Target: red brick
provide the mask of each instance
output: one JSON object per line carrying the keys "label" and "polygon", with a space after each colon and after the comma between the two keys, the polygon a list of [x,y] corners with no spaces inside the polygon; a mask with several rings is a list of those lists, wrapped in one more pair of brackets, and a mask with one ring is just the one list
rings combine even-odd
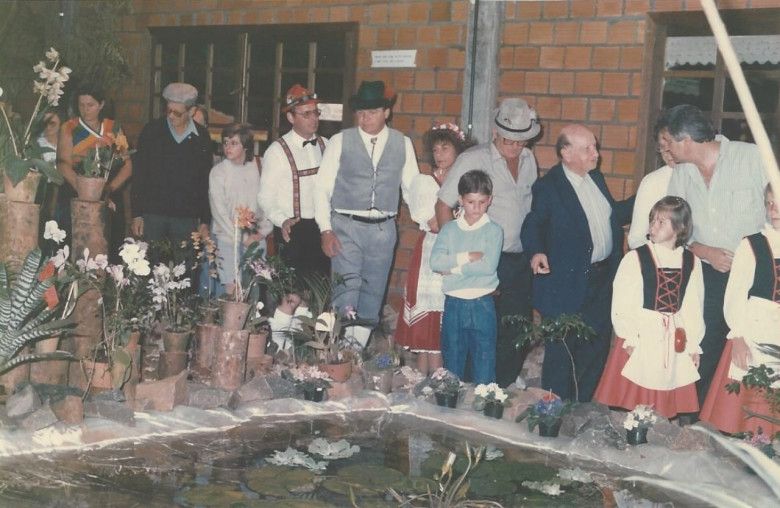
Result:
{"label": "red brick", "polygon": [[555,44],[564,45],[579,43],[580,22],[559,22],[555,24],[554,40]]}
{"label": "red brick", "polygon": [[513,90],[524,90],[525,84],[524,80],[525,76],[525,73],[520,71],[506,71],[501,74],[500,83],[500,90],[509,92]]}
{"label": "red brick", "polygon": [[620,178],[606,177],[605,180],[608,188],[613,197],[618,200],[625,199],[626,195],[626,178]]}
{"label": "red brick", "polygon": [[359,43],[359,47],[363,48],[376,46],[377,29],[362,26],[359,31],[358,39]]}
{"label": "red brick", "polygon": [[389,24],[402,24],[407,22],[409,18],[409,5],[404,3],[396,3],[389,6]]}
{"label": "red brick", "polygon": [[309,9],[308,8],[304,9],[295,9],[293,12],[293,18],[294,22],[299,23],[304,23],[308,21],[309,13]]}
{"label": "red brick", "polygon": [[348,19],[347,14],[348,16],[348,8],[344,6],[340,6],[338,7],[330,7],[329,12],[330,10],[330,22],[343,22]]}
{"label": "red brick", "polygon": [[614,16],[618,16],[622,15],[622,1],[604,0],[599,0],[596,2],[597,14],[598,17]]}
{"label": "red brick", "polygon": [[460,71],[438,70],[436,80],[437,90],[442,91],[453,91],[460,90],[462,87],[459,80]]}
{"label": "red brick", "polygon": [[405,93],[400,96],[403,100],[403,111],[410,111],[408,112],[420,111],[422,108],[422,94],[418,93]]}
{"label": "red brick", "polygon": [[553,73],[550,73],[550,93],[565,95],[571,95],[574,91],[574,73],[570,72],[557,72]]}
{"label": "red brick", "polygon": [[435,90],[435,73],[432,71],[417,71],[415,77],[415,89],[420,90]]}
{"label": "red brick", "polygon": [[566,69],[587,69],[591,68],[591,47],[574,46],[570,46],[566,48],[565,62],[564,65]]}
{"label": "red brick", "polygon": [[381,48],[389,48],[395,46],[395,29],[390,27],[381,27],[377,29],[377,46]]}
{"label": "red brick", "polygon": [[618,101],[618,110],[617,121],[623,123],[629,123],[636,124],[639,119],[639,101],[635,99],[623,99]]}
{"label": "red brick", "polygon": [[417,29],[417,42],[418,46],[428,46],[435,45],[437,40],[438,31],[438,27],[425,26],[427,27],[421,27]]}
{"label": "red brick", "polygon": [[514,58],[514,48],[510,46],[506,46],[499,49],[499,67],[502,69],[510,69],[515,67]]}
{"label": "red brick", "polygon": [[[534,147],[534,154],[537,158],[537,162],[540,168],[549,168],[553,166],[558,162],[554,147],[550,146],[540,146],[538,145]],[[551,134],[546,126],[543,126],[543,131],[549,139],[553,139]],[[558,132],[554,135],[557,136]]]}
{"label": "red brick", "polygon": [[618,21],[610,24],[608,31],[609,34],[608,39],[608,44],[629,44],[637,42],[638,26],[636,21]]}
{"label": "red brick", "polygon": [[[603,174],[606,175],[612,174],[613,169],[613,151],[608,149],[600,149],[600,162],[599,167]],[[603,146],[603,142],[599,144]],[[601,136],[598,136],[600,141]]]}
{"label": "red brick", "polygon": [[469,12],[469,2],[454,2],[452,6],[452,21],[461,23],[465,25],[468,20]]}
{"label": "red brick", "polygon": [[399,44],[406,47],[416,47],[416,33],[417,31],[415,27],[405,26],[401,26],[397,28],[397,39]]}
{"label": "red brick", "polygon": [[638,70],[642,68],[642,61],[644,53],[644,48],[639,46],[635,47],[621,47],[620,66],[621,69],[633,69]]}
{"label": "red brick", "polygon": [[349,10],[349,21],[355,21],[363,25],[368,24],[368,8],[364,6],[352,6]]}
{"label": "red brick", "polygon": [[581,72],[576,74],[575,79],[575,94],[585,94],[596,95],[601,94],[601,88],[602,74],[598,72]]}
{"label": "red brick", "polygon": [[629,93],[630,74],[626,73],[604,73],[603,79],[602,92],[605,95],[628,95]]}
{"label": "red brick", "polygon": [[410,70],[402,69],[398,69],[393,73],[393,77],[392,86],[395,91],[399,93],[408,90],[414,90],[414,71]]}
{"label": "red brick", "polygon": [[567,16],[567,2],[542,2],[542,17],[547,19],[552,18],[561,18]]}
{"label": "red brick", "polygon": [[441,26],[439,29],[439,45],[446,45],[465,44],[465,38],[464,36],[465,32],[460,25],[451,25],[447,26]]}
{"label": "red brick", "polygon": [[590,0],[575,0],[570,2],[570,16],[575,19],[580,18],[591,18],[595,16],[596,1]]}
{"label": "red brick", "polygon": [[634,153],[629,151],[622,151],[618,152],[615,152],[613,159],[613,173],[633,176],[634,172]]}
{"label": "red brick", "polygon": [[590,44],[605,43],[607,40],[607,34],[608,26],[607,22],[601,21],[587,21],[582,23],[581,34],[581,42],[585,44]]}
{"label": "red brick", "polygon": [[447,66],[451,68],[465,68],[465,57],[466,53],[464,49],[460,49],[448,48]]}
{"label": "red brick", "polygon": [[433,3],[431,11],[431,22],[449,22],[451,19],[451,10],[452,2],[448,1],[442,1]]}
{"label": "red brick", "polygon": [[428,68],[433,68],[446,67],[447,63],[447,53],[446,48],[433,48],[426,50],[426,57],[425,61]]}
{"label": "red brick", "polygon": [[419,24],[428,23],[429,21],[429,3],[419,2],[418,3],[412,4],[409,9],[409,23]]}
{"label": "red brick", "polygon": [[561,118],[562,120],[577,121],[584,121],[587,117],[587,106],[588,100],[584,98],[564,98],[562,102],[562,109]]}
{"label": "red brick", "polygon": [[553,120],[561,118],[562,99],[558,97],[546,96],[540,96],[535,102],[533,106],[541,118]]}
{"label": "red brick", "polygon": [[625,10],[624,14],[627,16],[640,14],[643,15],[651,10],[651,0],[626,0],[624,8]]}
{"label": "red brick", "polygon": [[617,47],[595,47],[593,50],[593,54],[592,65],[593,69],[618,69],[620,62],[620,52],[621,48]]}
{"label": "red brick", "polygon": [[512,22],[504,24],[503,35],[503,44],[508,45],[516,45],[528,43],[529,27],[528,22]]}
{"label": "red brick", "polygon": [[615,101],[611,99],[599,99],[595,98],[590,100],[590,113],[589,120],[596,122],[613,122],[615,119]]}
{"label": "red brick", "polygon": [[562,69],[564,61],[565,48],[561,47],[554,47],[546,46],[541,48],[541,53],[539,59],[539,67],[547,69]]}
{"label": "red brick", "polygon": [[628,130],[624,125],[607,124],[602,127],[601,147],[612,148],[624,149],[628,148]]}
{"label": "red brick", "polygon": [[539,48],[533,47],[519,47],[521,48],[516,48],[514,58],[514,67],[520,69],[537,69],[539,66],[539,62],[540,52]]}
{"label": "red brick", "polygon": [[533,1],[535,2],[517,2],[515,6],[515,17],[518,19],[530,19],[535,20],[541,17],[541,2]]}
{"label": "red brick", "polygon": [[529,93],[549,93],[549,73],[545,72],[527,72],[525,78],[525,91]]}
{"label": "red brick", "polygon": [[536,22],[531,24],[528,42],[531,44],[548,44],[553,42],[553,32],[554,24],[550,22]]}
{"label": "red brick", "polygon": [[445,101],[444,112],[449,115],[460,117],[461,112],[462,108],[462,99],[461,94],[447,94],[445,97]]}
{"label": "red brick", "polygon": [[683,6],[684,2],[683,0],[655,0],[655,12],[672,11],[678,11],[685,10]]}
{"label": "red brick", "polygon": [[423,112],[430,114],[440,114],[443,110],[443,97],[439,92],[434,94],[425,94],[423,97]]}
{"label": "red brick", "polygon": [[379,25],[385,25],[388,21],[388,8],[387,4],[377,4],[369,6],[369,23]]}

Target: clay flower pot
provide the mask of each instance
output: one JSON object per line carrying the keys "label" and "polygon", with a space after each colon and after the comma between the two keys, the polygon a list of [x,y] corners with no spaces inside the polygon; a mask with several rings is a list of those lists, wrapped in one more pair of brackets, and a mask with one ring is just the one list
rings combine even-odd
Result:
{"label": "clay flower pot", "polygon": [[79,199],[96,202],[101,200],[106,183],[103,178],[94,178],[77,175],[76,178],[76,190]]}
{"label": "clay flower pot", "polygon": [[164,352],[175,353],[187,352],[189,346],[191,334],[189,331],[180,332],[169,330],[165,330],[162,335],[163,340]]}
{"label": "clay flower pot", "polygon": [[221,328],[226,331],[238,331],[243,330],[250,308],[249,304],[244,302],[239,302],[228,300],[220,300],[221,318],[222,323]]}
{"label": "clay flower pot", "polygon": [[27,176],[14,187],[10,179],[3,170],[4,187],[7,200],[12,201],[28,203],[33,203],[35,199],[42,176],[42,173],[32,172],[28,172]]}
{"label": "clay flower pot", "polygon": [[330,363],[324,362],[319,364],[318,368],[322,371],[327,373],[332,380],[343,383],[349,380],[351,376],[353,368],[353,363],[350,361],[340,363]]}

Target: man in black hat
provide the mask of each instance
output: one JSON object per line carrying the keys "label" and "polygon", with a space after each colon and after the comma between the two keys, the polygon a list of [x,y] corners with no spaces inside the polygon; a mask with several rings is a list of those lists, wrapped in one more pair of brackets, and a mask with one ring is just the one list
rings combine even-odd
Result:
{"label": "man in black hat", "polygon": [[459,156],[439,192],[436,212],[440,227],[452,219],[458,196],[457,186],[461,175],[473,169],[481,169],[489,175],[493,183],[493,200],[487,212],[488,217],[503,227],[504,233],[503,250],[498,264],[499,294],[496,300],[496,310],[499,327],[496,362],[496,381],[501,387],[506,387],[517,379],[531,345],[519,351],[514,345],[514,335],[508,328],[501,326],[501,317],[518,314],[531,317],[530,293],[531,289],[531,272],[520,238],[520,230],[526,215],[530,212],[532,199],[531,188],[538,175],[536,160],[527,145],[539,135],[541,129],[535,112],[524,100],[517,98],[507,98],[494,110],[493,139],[489,142],[471,148]]}
{"label": "man in black hat", "polygon": [[203,239],[208,237],[211,217],[208,196],[209,174],[213,161],[210,149],[210,138],[207,129],[192,120],[198,93],[196,88],[186,83],[171,83],[164,88],[162,95],[167,103],[165,117],[150,121],[143,129],[139,138],[137,151],[133,157],[132,205],[133,219],[131,228],[134,236],[150,241],[168,238],[176,245],[182,241],[189,239],[192,232],[197,230]]}
{"label": "man in black hat", "polygon": [[357,127],[345,130],[332,137],[323,156],[316,182],[315,199],[315,218],[320,229],[322,250],[331,260],[331,273],[344,279],[338,283],[334,280],[332,304],[342,314],[354,308],[359,319],[369,325],[352,327],[347,332],[365,348],[372,329],[378,322],[390,271],[397,237],[395,221],[398,211],[400,192],[406,200],[412,180],[419,172],[411,140],[400,132],[386,126],[394,97],[381,81],[361,82],[356,95],[350,98],[349,105],[355,112]]}

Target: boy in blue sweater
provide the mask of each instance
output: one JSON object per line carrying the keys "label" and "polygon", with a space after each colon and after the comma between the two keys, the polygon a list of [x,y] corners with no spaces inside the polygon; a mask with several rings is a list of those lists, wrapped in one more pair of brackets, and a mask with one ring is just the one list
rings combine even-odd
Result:
{"label": "boy in blue sweater", "polygon": [[456,220],[446,223],[439,233],[431,254],[431,269],[443,275],[443,290],[446,296],[442,321],[441,344],[444,367],[461,377],[465,374],[466,357],[471,358],[471,370],[475,384],[487,384],[495,381],[497,322],[492,293],[498,286],[497,268],[503,242],[503,229],[485,214],[492,200],[492,183],[490,177],[482,170],[472,170],[462,176],[458,183],[459,203],[464,211]]}

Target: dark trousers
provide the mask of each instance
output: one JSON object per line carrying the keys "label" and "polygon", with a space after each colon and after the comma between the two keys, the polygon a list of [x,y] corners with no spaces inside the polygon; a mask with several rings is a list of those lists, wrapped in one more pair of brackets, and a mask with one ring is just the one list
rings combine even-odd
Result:
{"label": "dark trousers", "polygon": [[290,243],[285,242],[282,237],[281,228],[274,227],[274,238],[277,251],[286,264],[294,268],[300,274],[315,272],[328,276],[330,272],[330,259],[322,252],[320,231],[314,219],[302,219],[291,228]]}
{"label": "dark trousers", "polygon": [[496,299],[496,311],[498,322],[498,339],[496,343],[496,382],[502,387],[506,387],[515,381],[521,370],[525,359],[533,346],[530,342],[519,348],[514,345],[514,334],[500,323],[503,316],[519,314],[527,317],[531,316],[531,301],[530,297],[532,275],[529,262],[524,253],[512,253],[502,252],[499,262],[497,272],[499,283],[498,289],[500,294]]}
{"label": "dark trousers", "polygon": [[730,330],[726,323],[723,311],[725,289],[728,281],[729,273],[718,272],[707,263],[701,263],[705,292],[704,301],[703,316],[706,329],[705,334],[700,344],[702,351],[698,372],[701,378],[696,382],[697,393],[700,407],[704,402],[726,342],[726,337]]}
{"label": "dark trousers", "polygon": [[[559,340],[547,341],[545,345],[545,354],[542,367],[542,388],[552,391],[563,399],[573,400],[577,398],[580,402],[587,402],[591,400],[600,379],[609,352],[611,337],[611,321],[610,317],[612,276],[608,263],[604,264],[597,268],[591,267],[588,274],[588,283],[584,303],[579,313],[584,321],[594,329],[596,335],[585,339],[578,337],[566,337],[565,342]],[[577,383],[578,397],[575,393],[575,378]]]}
{"label": "dark trousers", "polygon": [[[183,241],[190,242],[192,233],[198,231],[199,223],[198,219],[194,218],[182,218],[150,214],[143,214],[144,226],[144,232],[143,239],[148,242],[159,242],[166,239],[170,241],[173,249],[178,250]],[[186,261],[186,267],[188,272],[190,272],[195,263],[194,253]],[[164,261],[153,253],[150,256],[150,263],[155,264]]]}

